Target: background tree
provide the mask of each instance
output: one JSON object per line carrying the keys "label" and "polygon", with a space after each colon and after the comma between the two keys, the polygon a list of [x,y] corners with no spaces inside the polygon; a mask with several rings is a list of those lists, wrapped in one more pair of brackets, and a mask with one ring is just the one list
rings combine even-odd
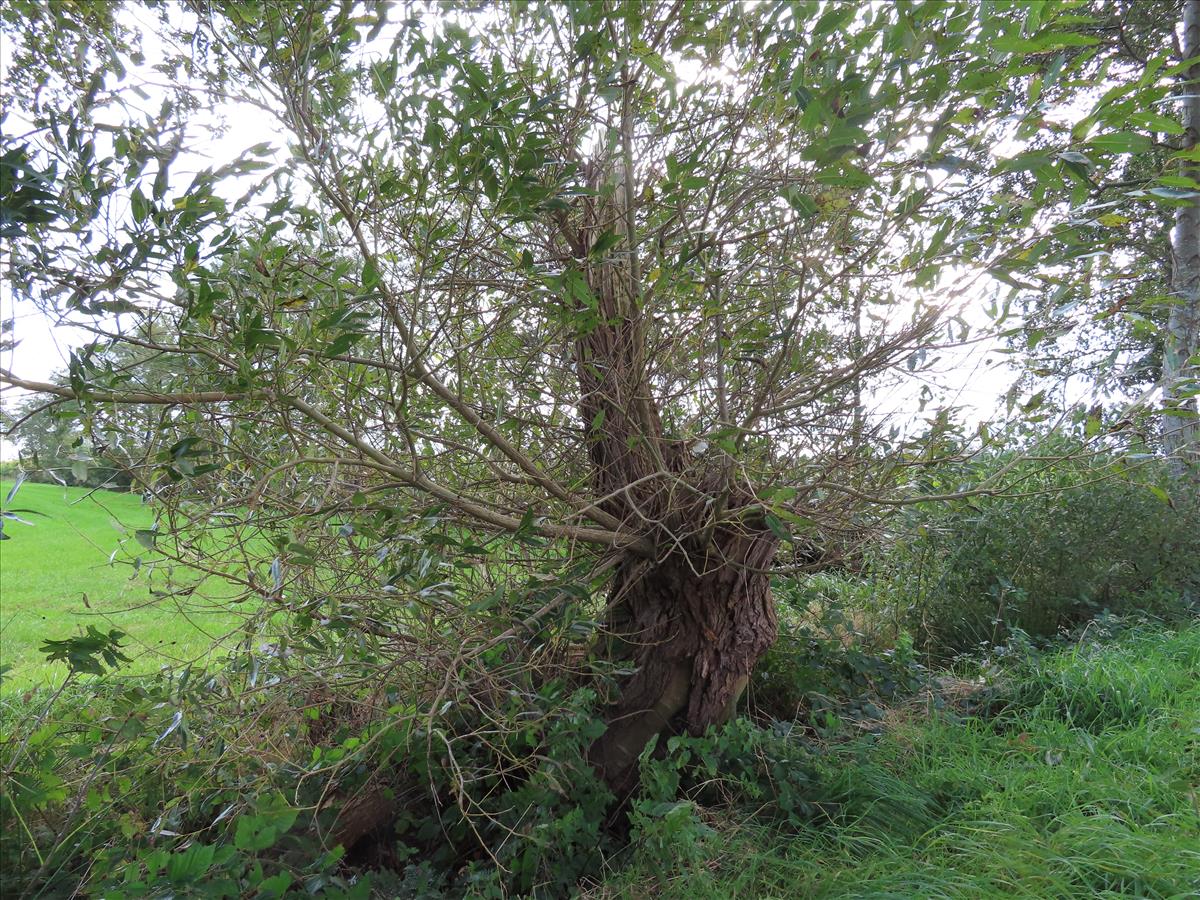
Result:
{"label": "background tree", "polygon": [[[1187,8],[1184,2],[1151,4],[1103,1],[1090,4],[1073,26],[1080,43],[1065,50],[1035,55],[1038,74],[1023,86],[1025,108],[1052,121],[1049,128],[1027,136],[1026,148],[1005,177],[1011,193],[1047,197],[1049,188],[1071,205],[1070,216],[1077,227],[1049,235],[1028,258],[1038,260],[1012,289],[1010,301],[1026,315],[1008,332],[1024,363],[1028,390],[1058,392],[1069,406],[1094,390],[1089,402],[1074,412],[1090,420],[1092,434],[1110,426],[1124,428],[1134,422],[1145,435],[1158,430],[1162,449],[1183,471],[1189,403],[1186,293],[1175,286],[1179,220],[1186,220],[1195,201],[1196,178],[1185,171],[1191,138],[1185,119],[1172,115],[1172,93],[1188,97],[1189,70],[1180,27]],[[1162,387],[1162,407],[1137,403]],[[1101,123],[1122,131],[1087,139]],[[1058,266],[1039,265],[1047,249],[1057,258]],[[985,219],[996,212],[985,205],[977,211]]]}
{"label": "background tree", "polygon": [[1196,455],[1200,444],[1200,379],[1196,374],[1200,369],[1200,172],[1198,142],[1200,135],[1200,65],[1195,61],[1200,55],[1200,1],[1185,0],[1183,7],[1181,53],[1186,65],[1181,83],[1184,134],[1177,158],[1180,162],[1178,180],[1188,193],[1177,208],[1172,239],[1171,304],[1165,340],[1163,367],[1164,418],[1164,440],[1167,450],[1176,461],[1175,477],[1183,486],[1184,496],[1190,495],[1198,483],[1195,475],[1200,463]]}
{"label": "background tree", "polygon": [[[114,488],[129,487],[141,476],[154,481],[153,467],[164,435],[170,435],[170,408],[123,404],[96,411],[71,399],[29,396],[5,413],[5,436],[17,445],[22,467],[31,480]],[[187,355],[178,353],[179,337],[148,318],[134,330],[122,331],[118,340],[102,336],[77,350],[73,360],[76,380],[81,370],[93,371],[112,384],[151,386],[163,391],[187,382],[195,373]],[[69,390],[72,380],[71,373],[65,372],[54,375],[53,384]],[[166,352],[154,347],[170,346]]]}

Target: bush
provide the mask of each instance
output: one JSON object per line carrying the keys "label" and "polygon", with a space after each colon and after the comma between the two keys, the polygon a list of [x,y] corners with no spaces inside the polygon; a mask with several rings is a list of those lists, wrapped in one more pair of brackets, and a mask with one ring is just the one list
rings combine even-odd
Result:
{"label": "bush", "polygon": [[[536,691],[512,694],[484,720],[467,703],[456,703],[435,716],[406,716],[403,704],[364,719],[353,705],[338,703],[317,682],[280,682],[271,690],[247,691],[241,686],[222,700],[221,683],[238,683],[230,668],[209,673],[73,683],[58,697],[36,694],[0,705],[0,763],[6,775],[0,797],[0,857],[5,895],[36,887],[49,895],[80,893],[115,897],[444,897],[565,896],[628,845],[635,856],[683,865],[704,858],[708,828],[698,817],[703,804],[753,806],[760,817],[796,826],[812,818],[813,753],[785,728],[763,729],[744,719],[700,737],[677,736],[647,751],[641,792],[630,800],[628,835],[612,827],[613,798],[586,762],[586,749],[605,726],[595,717],[596,693],[551,682]],[[389,798],[391,813],[347,849],[337,845],[335,820],[380,797]],[[235,751],[229,742],[237,731],[256,733],[259,753]],[[499,727],[504,720],[525,723],[521,730]]]}
{"label": "bush", "polygon": [[[0,855],[4,896],[35,887],[52,896],[78,892],[114,897],[369,896],[364,870],[388,865],[400,870],[393,893],[410,896],[535,890],[555,895],[599,862],[608,796],[584,761],[582,752],[602,727],[588,711],[595,696],[585,691],[569,694],[558,684],[512,699],[494,713],[521,721],[523,730],[496,735],[471,714],[448,708],[438,717],[410,716],[405,705],[363,713],[359,703],[334,703],[327,685],[310,679],[279,680],[271,690],[252,690],[232,664],[206,674],[195,670],[130,680],[108,676],[93,682],[69,681],[62,692],[7,699],[0,708]],[[335,819],[379,795],[394,798],[396,815],[354,847],[334,847]],[[266,660],[257,674],[275,681],[283,669]]]}
{"label": "bush", "polygon": [[[888,546],[876,561],[877,578],[900,618],[912,631],[921,650],[946,658],[988,642],[1003,642],[1014,627],[1037,639],[1051,637],[1104,611],[1120,614],[1139,612],[1167,615],[1180,608],[1183,596],[1200,574],[1200,520],[1195,509],[1169,503],[1160,468],[1152,462],[1121,457],[1077,455],[1057,464],[1025,459],[1008,474],[1015,487],[1004,496],[980,497],[911,509],[904,515]],[[960,471],[943,474],[942,488],[978,483],[1013,461],[1010,453],[983,458]],[[1083,453],[1076,445],[1046,442],[1031,455],[1060,458]]]}
{"label": "bush", "polygon": [[749,696],[755,713],[777,720],[805,719],[820,725],[829,711],[855,718],[877,715],[877,704],[913,693],[924,683],[926,672],[916,658],[911,637],[878,616],[877,585],[853,575],[823,573],[796,580],[782,580],[774,587],[780,610],[780,634],[753,672]]}
{"label": "bush", "polygon": [[[0,894],[16,896],[192,897],[217,898],[315,896],[367,900],[370,881],[344,869],[341,848],[324,847],[311,828],[316,797],[299,789],[300,766],[281,772],[265,749],[260,758],[227,754],[219,718],[205,718],[197,696],[211,690],[212,683],[189,689],[187,677],[162,676],[136,679],[104,679],[88,684],[69,682],[61,692],[8,699],[0,707],[0,765],[4,773],[0,802]],[[267,725],[276,728],[264,744],[287,738],[288,721]]]}
{"label": "bush", "polygon": [[643,754],[640,796],[635,803],[634,824],[649,822],[680,801],[708,805],[737,805],[753,807],[759,818],[780,821],[796,828],[812,819],[818,810],[812,801],[817,775],[817,753],[788,722],[765,729],[742,717],[698,736],[678,735],[667,738],[663,753],[655,753],[657,743],[652,741]]}

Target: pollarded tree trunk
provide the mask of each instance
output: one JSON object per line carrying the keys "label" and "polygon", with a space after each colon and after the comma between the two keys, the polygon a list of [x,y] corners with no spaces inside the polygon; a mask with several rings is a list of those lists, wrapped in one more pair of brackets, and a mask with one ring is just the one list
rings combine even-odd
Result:
{"label": "pollarded tree trunk", "polygon": [[[607,649],[611,658],[631,663],[634,669],[609,713],[609,728],[591,749],[591,759],[615,793],[622,797],[636,785],[638,757],[651,737],[673,728],[698,733],[729,718],[754,666],[776,637],[777,623],[771,595],[769,572],[779,541],[752,508],[757,501],[750,490],[695,466],[680,442],[665,439],[649,373],[638,271],[630,240],[598,261],[588,251],[599,236],[613,231],[628,238],[629,219],[620,198],[629,196],[619,173],[609,199],[584,206],[577,276],[588,290],[575,292],[575,311],[581,323],[575,349],[580,401],[597,501],[603,510],[644,534],[659,549],[653,559],[631,556],[620,565],[610,595]],[[722,525],[704,522],[714,508],[722,509]],[[593,184],[600,195],[604,171],[596,172]]]}
{"label": "pollarded tree trunk", "polygon": [[621,568],[614,583],[611,600],[614,655],[636,667],[608,715],[609,728],[593,747],[590,758],[619,798],[636,787],[638,757],[651,737],[672,729],[696,734],[729,720],[755,664],[777,637],[777,623],[767,570],[776,552],[777,540],[770,532],[742,533],[719,530],[705,555],[674,554],[655,564],[631,559]]}

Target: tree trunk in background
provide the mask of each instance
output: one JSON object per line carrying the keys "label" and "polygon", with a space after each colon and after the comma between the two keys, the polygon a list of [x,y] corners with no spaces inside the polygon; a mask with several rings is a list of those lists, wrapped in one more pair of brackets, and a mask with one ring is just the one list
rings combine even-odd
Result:
{"label": "tree trunk in background", "polygon": [[[1172,244],[1171,306],[1164,346],[1163,394],[1164,398],[1163,437],[1177,491],[1192,491],[1200,471],[1200,412],[1197,407],[1197,393],[1200,388],[1200,244],[1200,198],[1194,198],[1177,209]],[[1200,65],[1191,65],[1183,86],[1183,124],[1186,129],[1181,150],[1196,150],[1200,142]],[[1186,60],[1200,55],[1200,0],[1184,0],[1182,52]],[[1185,159],[1180,171],[1181,175],[1200,181],[1200,162]]]}

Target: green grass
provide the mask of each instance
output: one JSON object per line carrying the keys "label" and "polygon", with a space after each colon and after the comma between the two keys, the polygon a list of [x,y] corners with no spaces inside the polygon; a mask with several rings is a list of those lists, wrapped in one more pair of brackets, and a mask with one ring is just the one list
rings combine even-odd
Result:
{"label": "green grass", "polygon": [[[154,672],[165,663],[187,662],[206,653],[215,637],[225,634],[237,620],[219,611],[187,609],[154,598],[150,591],[164,583],[163,573],[148,565],[135,572],[134,561],[152,555],[134,539],[135,530],[151,526],[154,515],[137,494],[24,483],[8,507],[34,511],[17,513],[32,525],[6,520],[4,532],[10,539],[0,542],[0,664],[12,668],[4,674],[3,693],[59,683],[67,673],[63,663],[48,664],[38,649],[43,640],[68,638],[90,625],[106,631],[115,628],[126,633],[124,652],[134,660],[122,670],[134,673]],[[6,496],[12,482],[0,483],[0,496]]]}
{"label": "green grass", "polygon": [[831,752],[822,791],[836,812],[810,828],[785,833],[713,810],[717,831],[704,862],[667,875],[644,863],[615,875],[594,896],[707,898],[750,897],[861,898],[1092,897],[1200,897],[1200,625],[1177,633],[1141,631],[1106,646],[1084,645],[1025,664],[1009,688],[1010,706],[992,719],[968,718],[910,710],[880,736],[852,738]]}

